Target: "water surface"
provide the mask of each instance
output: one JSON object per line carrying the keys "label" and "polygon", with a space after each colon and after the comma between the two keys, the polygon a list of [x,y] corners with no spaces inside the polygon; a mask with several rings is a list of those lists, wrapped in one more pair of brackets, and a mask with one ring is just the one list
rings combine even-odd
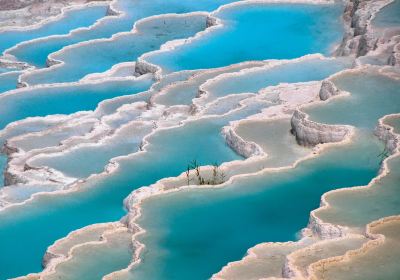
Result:
{"label": "water surface", "polygon": [[400,1],[398,0],[394,0],[394,1],[383,8],[378,12],[372,23],[375,27],[382,28],[395,27],[400,25]]}
{"label": "water surface", "polygon": [[136,80],[110,81],[99,83],[89,83],[76,85],[62,85],[43,88],[30,88],[22,89],[14,94],[0,95],[0,111],[4,114],[0,119],[0,130],[10,123],[16,121],[29,117],[40,116],[44,116],[52,114],[71,114],[79,111],[94,110],[99,102],[103,100],[119,96],[133,94],[147,90],[152,85],[152,79],[150,77]]}
{"label": "water surface", "polygon": [[[54,56],[53,58],[64,62],[64,64],[54,66],[51,71],[47,71],[41,70],[32,72],[24,77],[23,81],[31,85],[77,81],[89,74],[103,72],[110,69],[113,65],[124,62],[135,61],[137,57],[147,52],[159,49],[161,45],[171,40],[180,39],[192,36],[205,28],[206,23],[206,19],[204,15],[195,15],[177,16],[172,15],[164,18],[154,18],[138,25],[136,32],[126,33],[121,34],[113,39],[100,41],[95,44],[90,44],[86,43],[76,48],[71,48]],[[81,58],[90,58],[90,60],[83,59]]]}
{"label": "water surface", "polygon": [[[379,161],[376,156],[382,146],[371,136],[366,141],[361,139],[354,144],[333,150],[315,159],[307,161],[291,171],[279,173],[272,173],[240,180],[224,189],[187,191],[155,198],[145,202],[143,206],[143,215],[139,223],[148,233],[139,238],[147,247],[143,256],[143,262],[132,273],[128,279],[206,279],[221,269],[227,262],[240,259],[250,247],[262,242],[296,240],[296,235],[302,228],[307,226],[310,211],[318,207],[321,195],[331,189],[367,183],[376,175],[379,168]],[[359,161],[365,162],[360,166]]]}
{"label": "water surface", "polygon": [[[184,171],[191,160],[197,159],[200,164],[210,164],[216,161],[221,162],[241,159],[225,143],[219,132],[222,126],[226,124],[228,119],[196,122],[177,129],[165,131],[153,137],[148,153],[140,154],[129,160],[122,160],[120,170],[106,178],[91,183],[92,188],[68,195],[52,196],[43,196],[26,205],[0,213],[0,246],[3,252],[0,256],[1,271],[0,278],[9,278],[41,270],[41,261],[47,247],[56,240],[67,235],[71,231],[93,223],[115,221],[120,219],[125,213],[122,206],[123,199],[128,196],[131,191],[139,187],[149,185],[162,178],[177,175]],[[243,117],[242,113],[234,118]],[[18,240],[18,242],[10,242],[10,240]]]}
{"label": "water surface", "polygon": [[224,20],[225,26],[203,36],[197,40],[169,52],[164,52],[150,56],[147,60],[152,63],[159,65],[166,71],[174,71],[188,69],[212,68],[250,60],[275,59],[287,59],[299,57],[307,54],[316,53],[331,54],[334,44],[338,43],[342,34],[342,24],[340,18],[342,9],[341,5],[265,4],[246,4],[223,10],[215,16]]}
{"label": "water surface", "polygon": [[100,6],[94,6],[77,9],[68,10],[62,18],[50,21],[43,25],[36,28],[25,30],[17,30],[0,32],[0,53],[4,52],[7,49],[21,42],[57,34],[67,34],[71,30],[81,27],[90,26],[97,20],[105,16],[107,11],[107,5],[102,5]]}
{"label": "water surface", "polygon": [[12,71],[14,72],[5,73],[1,73],[0,76],[0,94],[9,90],[16,89],[18,81],[18,78],[21,73],[22,72],[16,71]]}
{"label": "water surface", "polygon": [[[109,17],[102,19],[102,21],[89,29],[83,29],[75,30],[69,34],[61,36],[56,36],[25,44],[10,52],[20,59],[38,67],[45,67],[48,55],[61,49],[66,46],[85,41],[104,38],[108,38],[117,33],[131,31],[136,21],[154,15],[169,13],[186,13],[194,11],[211,11],[215,9],[220,5],[232,2],[234,0],[204,0],[200,1],[158,0],[146,1],[148,0],[117,0],[114,7],[121,12],[121,16],[117,17]],[[92,42],[95,46],[98,42]]]}

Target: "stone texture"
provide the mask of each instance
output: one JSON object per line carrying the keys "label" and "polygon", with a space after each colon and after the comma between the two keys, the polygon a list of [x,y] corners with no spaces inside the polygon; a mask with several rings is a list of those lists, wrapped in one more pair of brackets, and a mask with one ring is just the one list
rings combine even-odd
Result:
{"label": "stone texture", "polygon": [[307,146],[314,146],[318,144],[337,142],[344,140],[346,136],[350,133],[350,129],[346,126],[321,124],[308,120],[307,115],[299,110],[295,110],[292,117],[291,122],[292,132],[295,136],[297,141],[300,145]]}

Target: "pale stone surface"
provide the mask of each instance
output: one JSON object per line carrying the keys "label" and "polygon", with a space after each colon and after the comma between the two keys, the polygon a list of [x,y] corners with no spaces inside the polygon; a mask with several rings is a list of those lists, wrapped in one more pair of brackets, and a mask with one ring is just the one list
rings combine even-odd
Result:
{"label": "pale stone surface", "polygon": [[308,120],[307,115],[296,109],[291,120],[292,132],[295,136],[297,141],[300,145],[309,146],[314,146],[318,144],[337,142],[341,142],[350,133],[350,129],[346,126],[321,124]]}
{"label": "pale stone surface", "polygon": [[63,8],[79,4],[83,4],[95,1],[108,1],[106,0],[48,0],[44,1],[38,0],[0,0],[0,23],[2,27],[12,26],[11,27],[19,26],[21,27],[30,25],[35,24],[52,16],[56,16],[61,14]]}
{"label": "pale stone surface", "polygon": [[256,156],[263,155],[264,153],[260,146],[253,142],[246,141],[238,135],[236,133],[232,127],[225,127],[222,132],[222,134],[224,137],[227,144],[237,153],[242,156],[246,158],[248,158],[252,156]]}
{"label": "pale stone surface", "polygon": [[320,99],[324,101],[328,99],[333,96],[340,94],[340,92],[334,84],[334,83],[328,80],[324,80],[322,83],[321,88],[319,94]]}

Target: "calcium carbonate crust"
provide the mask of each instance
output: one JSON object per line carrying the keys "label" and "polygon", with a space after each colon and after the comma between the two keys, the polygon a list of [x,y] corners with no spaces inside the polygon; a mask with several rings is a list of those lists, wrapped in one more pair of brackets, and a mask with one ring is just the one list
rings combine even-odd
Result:
{"label": "calcium carbonate crust", "polygon": [[[299,110],[295,110],[292,117],[292,128],[298,142],[303,145],[309,146],[313,146],[325,143],[323,146],[330,146],[326,143],[342,143],[350,140],[352,133],[352,128],[347,126],[332,126],[320,124],[310,121],[304,113]],[[162,188],[163,180],[153,186],[139,189],[130,195],[125,201],[125,204],[130,213],[122,221],[134,232],[133,236],[135,245],[139,248],[135,252],[134,260],[131,265],[130,268],[140,261],[140,253],[143,248],[143,244],[139,244],[135,239],[137,235],[144,232],[135,222],[140,215],[140,204],[143,200],[155,195],[159,195],[167,192]],[[238,153],[247,156],[254,157],[263,155],[262,150],[257,144],[245,141],[230,128],[225,127],[223,133],[228,142]],[[309,226],[312,232],[323,239],[328,239],[346,236],[346,230],[340,227],[325,224],[311,214]],[[382,127],[377,127],[376,132],[387,144],[389,150],[395,153],[398,145],[398,139],[390,133],[390,127],[389,129],[382,124]],[[162,70],[157,66],[149,64],[141,56],[135,64],[136,74],[142,74],[150,72],[155,73],[157,78],[160,79]],[[320,100],[326,100],[337,95],[341,94],[328,79],[322,83],[320,94]],[[354,18],[359,22],[356,25],[354,34],[363,32],[363,16],[358,15]],[[218,19],[209,15],[207,18],[207,27],[218,26]],[[179,41],[164,45],[168,50],[189,41]],[[47,266],[54,255],[49,251],[44,262]],[[291,268],[286,266],[287,273],[283,275],[289,276],[293,275]],[[146,137],[144,138],[141,152],[146,152]],[[322,208],[327,205],[323,198],[321,202]],[[364,48],[359,45],[356,51],[361,52]],[[326,1],[313,1],[313,3],[326,3]],[[177,178],[167,178],[166,181],[171,180],[180,180]],[[13,152],[11,147],[6,147],[10,153]],[[114,275],[112,274],[105,278],[111,279]],[[396,54],[394,54],[394,59],[396,64]],[[203,32],[211,32],[208,29]],[[26,166],[27,170],[32,167]],[[197,186],[190,186],[191,189]],[[251,1],[252,3],[261,1]],[[292,1],[297,3],[302,1]],[[225,6],[237,4],[233,3]],[[354,16],[355,12],[350,12]],[[55,62],[50,59],[50,63]],[[10,181],[15,180],[10,177]],[[197,34],[194,38],[201,35]],[[355,49],[353,45],[351,49]]]}
{"label": "calcium carbonate crust", "polygon": [[[356,187],[334,190],[324,194],[321,200],[321,207],[311,212],[308,227],[302,231],[303,237],[298,242],[300,244],[311,237],[315,239],[317,244],[321,244],[321,242],[329,242],[334,240],[350,238],[354,236],[350,229],[342,226],[326,223],[317,217],[316,213],[321,209],[329,208],[329,204],[326,199],[329,194],[346,190],[356,190],[360,188],[372,187],[374,183],[389,173],[387,163],[389,159],[396,156],[400,153],[399,148],[400,136],[394,132],[394,128],[385,124],[385,119],[393,117],[400,117],[400,114],[394,114],[392,115],[387,115],[379,120],[378,124],[375,130],[375,134],[384,142],[387,148],[391,153],[391,156],[384,160],[382,167],[378,176],[374,178],[368,186]],[[398,220],[399,216],[395,217],[391,217],[383,218],[366,226],[365,237],[369,240],[359,249],[351,250],[342,255],[321,260],[311,264],[306,270],[308,275],[305,277],[294,264],[296,257],[296,251],[288,255],[286,260],[282,267],[282,278],[299,279],[310,279],[317,280],[315,272],[323,266],[330,263],[346,260],[354,256],[366,253],[370,249],[375,247],[384,242],[384,236],[371,234],[370,228],[385,221],[389,221],[393,219]],[[230,279],[221,277],[233,266],[245,265],[250,260],[256,258],[251,248],[247,255],[240,261],[230,263],[222,269],[219,273],[215,274],[213,279]],[[321,99],[325,99],[321,96],[334,96],[338,94],[329,94],[321,93],[326,85],[322,83],[320,94]],[[261,279],[275,279],[275,277],[267,277]],[[336,87],[328,86],[336,91]],[[358,70],[349,70],[353,72]],[[267,245],[269,243],[261,243]]]}

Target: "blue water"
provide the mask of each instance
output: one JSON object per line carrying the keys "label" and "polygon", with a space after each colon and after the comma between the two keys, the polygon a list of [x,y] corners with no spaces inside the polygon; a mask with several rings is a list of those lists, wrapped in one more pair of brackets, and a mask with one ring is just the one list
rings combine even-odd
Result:
{"label": "blue water", "polygon": [[75,31],[67,35],[54,37],[43,40],[25,44],[17,49],[10,52],[20,59],[38,67],[45,67],[47,58],[49,54],[59,50],[65,46],[75,44],[79,42],[102,38],[110,38],[114,33],[129,31],[133,28],[135,21],[149,16],[166,13],[186,13],[194,11],[210,11],[215,9],[220,5],[232,2],[234,0],[205,0],[201,1],[157,0],[152,1],[142,0],[119,0],[116,6],[119,11],[126,13],[120,17],[109,17],[102,20],[101,24],[98,24],[90,29],[80,30]]}
{"label": "blue water", "polygon": [[356,144],[333,150],[315,159],[303,163],[295,169],[287,172],[275,173],[243,179],[224,189],[188,191],[156,198],[145,202],[140,223],[147,232],[140,240],[147,246],[142,264],[132,272],[133,279],[207,279],[214,273],[218,272],[227,262],[240,259],[250,247],[262,242],[295,240],[297,231],[307,226],[310,211],[319,206],[320,198],[323,193],[332,189],[368,183],[376,174],[379,168],[379,161],[375,158],[381,147],[373,138],[366,141],[360,141]]}
{"label": "blue water", "polygon": [[210,88],[213,96],[224,96],[235,93],[258,92],[259,90],[268,86],[273,86],[279,83],[291,83],[313,81],[321,80],[333,74],[350,66],[350,60],[338,60],[340,59],[330,60],[312,59],[299,62],[281,65],[265,70],[265,69],[249,72],[243,75],[237,76],[232,76],[219,81]]}
{"label": "blue water", "polygon": [[[103,145],[89,146],[91,147],[85,146],[75,149],[64,154],[59,154],[55,156],[36,159],[30,163],[35,166],[47,166],[60,171],[67,176],[78,178],[86,178],[92,174],[96,174],[104,171],[104,167],[108,164],[109,160],[116,157],[130,154],[138,151],[142,138],[138,137],[132,133],[126,133],[122,136],[120,136],[108,141]],[[146,133],[150,133],[150,129],[148,129]],[[79,165],[75,164],[80,161]]]}
{"label": "blue water", "polygon": [[355,125],[360,128],[372,130],[377,125],[377,120],[385,115],[400,112],[400,81],[380,75],[362,73],[360,74],[349,74],[335,79],[335,85],[340,89],[347,91],[351,93],[349,97],[337,99],[324,106],[311,108],[305,111],[311,115],[312,119],[325,123],[332,124],[344,124]]}
{"label": "blue water", "polygon": [[400,112],[400,93],[399,81],[375,74],[360,73],[341,76],[334,81],[337,86],[352,93],[350,96],[308,109],[311,119],[321,122],[349,124],[359,127],[358,134],[351,145],[337,148],[321,157],[305,162],[291,171],[275,174],[271,174],[240,180],[224,190],[208,191],[191,191],[155,198],[145,203],[142,217],[140,223],[148,233],[141,238],[147,247],[143,264],[131,273],[135,279],[207,279],[229,261],[240,259],[247,249],[261,242],[294,240],[296,232],[307,225],[310,210],[318,207],[321,195],[330,189],[367,184],[378,172],[381,160],[378,156],[384,148],[372,134],[373,129],[380,117],[395,112]]}
{"label": "blue water", "polygon": [[56,273],[45,279],[50,280],[73,280],[78,279],[93,280],[102,279],[103,276],[114,271],[122,269],[129,265],[132,258],[132,240],[131,235],[128,231],[123,233],[119,233],[110,235],[107,236],[107,243],[99,244],[94,244],[74,250],[74,258],[67,262],[57,266]]}
{"label": "blue water", "polygon": [[32,272],[41,270],[41,260],[46,249],[52,242],[66,235],[73,230],[94,223],[119,220],[124,214],[122,203],[123,199],[133,190],[142,186],[148,185],[163,177],[176,176],[186,169],[187,164],[195,158],[202,164],[208,164],[238,159],[237,155],[227,146],[219,132],[222,126],[226,124],[229,118],[219,121],[199,122],[176,129],[161,132],[153,137],[148,153],[137,155],[134,159],[122,161],[121,167],[118,172],[98,182],[93,182],[94,187],[69,195],[42,197],[24,206],[13,209],[9,214],[8,211],[0,213],[0,247],[3,251],[0,255],[0,279],[3,279]]}
{"label": "blue water", "polygon": [[400,214],[400,198],[399,193],[400,171],[400,157],[398,156],[388,161],[388,166],[391,172],[380,180],[369,189],[360,189],[356,191],[347,191],[333,195],[335,196],[329,196],[329,201],[333,207],[319,212],[317,215],[327,222],[346,226],[363,228],[367,224],[384,217],[398,215]]}
{"label": "blue water", "polygon": [[339,88],[352,92],[351,96],[335,100],[308,110],[311,119],[321,122],[350,124],[360,128],[359,133],[354,139],[353,144],[344,148],[340,147],[323,156],[307,162],[288,172],[258,176],[251,179],[244,179],[223,190],[209,191],[187,191],[183,193],[156,198],[146,202],[140,223],[148,233],[141,239],[147,248],[142,265],[131,273],[137,279],[206,279],[228,262],[241,258],[247,249],[261,242],[294,240],[296,232],[306,226],[310,211],[318,207],[321,195],[330,189],[367,184],[378,172],[381,160],[378,156],[384,148],[371,133],[379,117],[395,112],[400,112],[400,91],[399,82],[381,75],[362,73],[342,76],[334,81]]}
{"label": "blue water", "polygon": [[380,28],[393,27],[399,26],[400,24],[400,1],[398,0],[394,0],[393,2],[386,6],[380,11],[377,14],[373,21],[373,26]]}
{"label": "blue water", "polygon": [[[400,112],[400,81],[383,76],[374,74],[360,73],[362,74],[351,74],[339,77],[335,79],[335,83],[338,87],[352,93],[349,97],[341,98],[332,101],[327,104],[324,109],[314,108],[307,110],[312,119],[329,123],[338,122],[346,124],[356,125],[366,130],[373,130],[377,123],[377,119],[382,117],[387,114],[396,113]],[[353,226],[361,227],[370,222],[386,216],[395,215],[399,215],[399,190],[398,186],[399,176],[400,157],[397,157],[389,161],[388,165],[391,171],[390,173],[373,186],[371,190],[362,190],[349,192],[339,193],[333,196],[332,203],[333,207],[329,210],[325,210],[321,212],[324,221]],[[381,154],[383,149],[376,156],[377,159],[382,160]]]}
{"label": "blue water", "polygon": [[133,94],[147,90],[152,83],[152,79],[148,78],[135,81],[130,80],[124,81],[111,81],[94,84],[69,85],[44,88],[39,88],[33,89],[27,88],[15,94],[0,96],[0,110],[2,113],[0,120],[0,129],[2,129],[7,125],[12,122],[29,117],[40,116],[44,116],[52,114],[69,114],[80,111],[93,110],[100,101],[118,96]]}
{"label": "blue water", "polygon": [[393,127],[395,133],[400,134],[400,116],[396,116],[398,117],[392,117],[388,119],[385,120],[385,123]]}
{"label": "blue water", "polygon": [[147,61],[160,65],[167,71],[174,71],[186,69],[212,68],[250,60],[257,60],[274,58],[278,59],[299,57],[303,55],[317,52],[328,54],[332,52],[333,45],[341,39],[342,25],[340,18],[342,7],[338,5],[307,5],[289,4],[285,5],[263,4],[249,4],[225,10],[217,16],[225,20],[226,26],[210,33],[200,39],[169,52],[165,52],[151,56]]}
{"label": "blue water", "polygon": [[71,30],[81,27],[90,26],[97,20],[105,16],[107,10],[107,6],[95,6],[79,9],[69,10],[64,17],[59,20],[49,22],[35,29],[24,30],[16,31],[18,30],[0,32],[0,53],[4,52],[7,49],[21,42],[47,36],[58,34],[67,34]]}
{"label": "blue water", "polygon": [[[141,24],[138,32],[132,33],[126,33],[118,37],[118,39],[99,42],[95,45],[87,44],[78,48],[62,53],[60,59],[66,62],[60,67],[56,67],[51,71],[34,72],[23,80],[31,85],[47,83],[70,82],[76,81],[91,73],[96,73],[106,71],[116,64],[128,61],[135,61],[137,57],[146,52],[158,49],[164,43],[170,40],[189,37],[204,29],[206,24],[205,16],[194,16],[170,17],[167,19],[157,19]],[[90,60],[82,60],[82,58],[90,58]]]}
{"label": "blue water", "polygon": [[18,81],[18,77],[21,73],[22,72],[14,71],[13,72],[0,74],[0,94],[9,90],[16,89],[16,88]]}
{"label": "blue water", "polygon": [[[147,246],[143,263],[132,274],[139,279],[206,279],[230,261],[240,259],[247,249],[260,242],[295,240],[299,230],[307,225],[310,210],[318,207],[321,195],[330,189],[367,184],[377,173],[380,161],[377,157],[384,147],[371,133],[378,117],[399,110],[399,86],[394,80],[375,75],[363,74],[344,77],[335,81],[339,88],[358,93],[346,99],[340,99],[310,110],[312,119],[329,123],[347,123],[361,128],[355,142],[328,150],[322,156],[301,163],[296,169],[240,179],[228,188],[215,190],[193,190],[155,198],[146,202],[141,224],[149,232],[140,238]],[[201,165],[240,159],[225,143],[219,131],[229,122],[257,112],[251,109],[235,116],[191,122],[182,127],[160,132],[151,137],[147,153],[141,153],[122,161],[117,173],[85,183],[82,191],[60,196],[42,196],[23,206],[0,212],[0,279],[8,278],[40,271],[42,258],[48,246],[71,231],[93,223],[115,221],[125,214],[121,202],[133,189],[153,183],[159,179],[180,174],[191,160],[197,159]],[[310,53],[330,54],[335,43],[339,41],[342,30],[340,5],[252,4],[222,11],[219,15],[227,23],[226,27],[214,31],[202,39],[174,50],[150,57],[150,61],[160,64],[168,71],[217,67],[252,59],[293,58]],[[171,21],[157,20],[143,25],[138,33],[121,35],[114,41],[103,40],[71,49],[58,57],[67,63],[48,72],[38,72],[27,77],[28,83],[35,84],[76,81],[90,73],[106,71],[117,63],[134,60],[142,54],[159,48],[161,44],[169,40],[191,36],[205,28],[205,16],[198,16],[195,20],[184,17]],[[49,88],[23,89],[14,95],[0,94],[0,130],[11,122],[33,116],[44,116],[50,114],[68,114],[83,110],[93,110],[101,100],[146,91],[152,83],[149,78],[136,81],[112,81],[95,84],[53,86]],[[118,32],[129,31],[137,20],[150,15],[171,12],[184,13],[196,10],[212,10],[233,0],[182,1],[178,0],[119,0],[117,6],[127,13],[121,17],[108,17],[92,29],[77,30],[69,34],[25,44],[12,52],[17,58],[43,68],[47,56],[65,46],[90,39],[107,38]],[[332,60],[316,60],[309,63],[297,63],[238,77],[218,85],[218,95],[251,91],[255,92],[263,87],[280,83],[319,80],[349,66],[348,61]],[[71,21],[62,25],[63,20],[51,23],[46,35],[40,29],[30,33],[35,38],[56,34],[65,34],[78,27],[88,26],[103,15],[88,11],[88,17],[81,10],[82,15],[74,14]],[[67,166],[86,174],[85,165],[99,158],[88,153],[65,159]],[[16,87],[17,73],[10,77],[0,76],[0,93]],[[127,257],[117,254],[110,265],[102,267],[106,271],[126,266]],[[9,35],[12,40],[29,40],[28,32],[23,36]],[[101,155],[108,158],[116,151],[110,150]],[[6,48],[8,43],[2,41],[0,33],[0,48]],[[5,166],[4,157],[0,156],[0,170]],[[132,152],[132,147],[126,147],[123,153]],[[114,103],[107,110],[116,109]],[[88,263],[96,265],[95,258]]]}
{"label": "blue water", "polygon": [[12,69],[4,67],[0,67],[0,74],[1,74],[12,71]]}

